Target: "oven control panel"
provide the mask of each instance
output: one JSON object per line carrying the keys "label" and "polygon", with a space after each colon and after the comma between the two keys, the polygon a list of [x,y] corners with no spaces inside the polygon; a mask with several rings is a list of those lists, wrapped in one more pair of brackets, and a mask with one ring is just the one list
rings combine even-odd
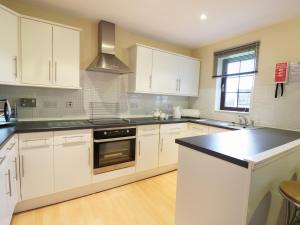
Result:
{"label": "oven control panel", "polygon": [[123,137],[134,136],[136,135],[136,128],[125,128],[123,129],[119,129],[101,130],[95,130],[94,133],[94,139],[98,140],[100,139],[117,138]]}

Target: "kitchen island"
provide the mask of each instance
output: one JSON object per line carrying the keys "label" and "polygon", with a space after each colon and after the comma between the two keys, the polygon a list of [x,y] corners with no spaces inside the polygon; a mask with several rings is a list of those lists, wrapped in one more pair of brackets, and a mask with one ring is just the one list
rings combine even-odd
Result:
{"label": "kitchen island", "polygon": [[298,132],[267,128],[236,131],[179,139],[175,140],[179,145],[178,179],[177,184],[176,225],[274,225],[279,224],[284,214],[282,214],[282,199],[278,191],[279,184],[282,180],[297,179],[300,173],[300,133]]}

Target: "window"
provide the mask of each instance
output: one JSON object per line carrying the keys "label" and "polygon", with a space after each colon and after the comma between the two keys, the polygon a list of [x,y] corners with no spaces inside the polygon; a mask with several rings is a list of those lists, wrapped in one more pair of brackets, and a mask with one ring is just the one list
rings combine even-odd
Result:
{"label": "window", "polygon": [[257,58],[258,52],[259,42],[258,42],[247,45],[215,53],[215,74],[217,74],[212,77],[220,79],[217,83],[217,100],[219,109],[229,111],[249,112],[251,100],[251,94],[254,82],[254,77],[257,72]]}

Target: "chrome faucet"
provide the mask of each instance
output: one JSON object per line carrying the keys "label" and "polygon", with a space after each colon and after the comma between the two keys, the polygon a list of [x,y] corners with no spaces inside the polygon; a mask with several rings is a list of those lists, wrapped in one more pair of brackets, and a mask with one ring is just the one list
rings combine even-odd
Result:
{"label": "chrome faucet", "polygon": [[[242,115],[238,115],[239,119],[241,125],[248,126],[248,121],[247,117],[246,117]],[[242,125],[242,119],[244,123]]]}

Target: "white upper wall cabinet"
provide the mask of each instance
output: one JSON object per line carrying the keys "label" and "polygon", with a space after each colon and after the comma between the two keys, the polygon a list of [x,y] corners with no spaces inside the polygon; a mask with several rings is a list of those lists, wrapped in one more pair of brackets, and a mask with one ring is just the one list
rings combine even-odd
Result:
{"label": "white upper wall cabinet", "polygon": [[79,75],[80,65],[80,33],[77,31],[57,26],[53,26],[53,61],[54,65],[53,76],[53,82],[55,85],[69,87],[79,87],[80,73]]}
{"label": "white upper wall cabinet", "polygon": [[0,33],[0,83],[14,84],[17,82],[18,46],[18,16],[12,12],[4,8],[3,9],[0,4],[0,28],[1,26]]}
{"label": "white upper wall cabinet", "polygon": [[135,45],[130,50],[130,60],[131,68],[135,73],[129,75],[129,92],[142,93],[187,96],[198,96],[200,61],[190,57],[180,55],[149,47],[141,45]]}
{"label": "white upper wall cabinet", "polygon": [[70,88],[79,88],[80,70],[80,34],[78,30],[59,26],[29,18],[21,18],[21,49],[22,71],[21,75],[23,84],[38,86]]}
{"label": "white upper wall cabinet", "polygon": [[50,85],[52,81],[52,25],[45,23],[28,19],[21,18],[21,43],[22,75],[22,83],[36,85]]}

